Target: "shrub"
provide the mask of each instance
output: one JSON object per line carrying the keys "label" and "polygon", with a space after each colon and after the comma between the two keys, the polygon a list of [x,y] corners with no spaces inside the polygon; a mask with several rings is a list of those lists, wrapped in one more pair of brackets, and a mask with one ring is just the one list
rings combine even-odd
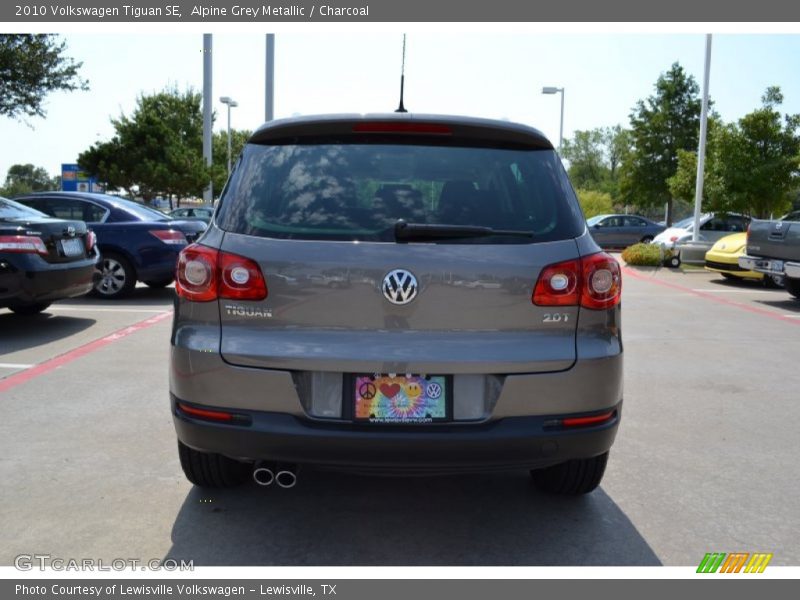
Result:
{"label": "shrub", "polygon": [[638,266],[661,266],[664,260],[668,259],[672,254],[672,250],[662,250],[660,245],[654,244],[637,243],[624,249],[621,255],[623,260],[629,265]]}
{"label": "shrub", "polygon": [[582,209],[584,213],[585,218],[589,218],[597,215],[606,214],[614,212],[613,207],[612,197],[607,193],[594,190],[578,189],[576,192]]}

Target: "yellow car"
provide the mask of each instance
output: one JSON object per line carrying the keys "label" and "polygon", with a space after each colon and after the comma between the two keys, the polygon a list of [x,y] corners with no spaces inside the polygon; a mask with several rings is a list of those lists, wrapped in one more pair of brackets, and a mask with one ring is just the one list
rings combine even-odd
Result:
{"label": "yellow car", "polygon": [[739,266],[738,258],[746,253],[746,232],[738,232],[719,239],[705,255],[705,270],[720,273],[727,278],[738,278],[762,281],[765,274],[753,271],[746,271]]}

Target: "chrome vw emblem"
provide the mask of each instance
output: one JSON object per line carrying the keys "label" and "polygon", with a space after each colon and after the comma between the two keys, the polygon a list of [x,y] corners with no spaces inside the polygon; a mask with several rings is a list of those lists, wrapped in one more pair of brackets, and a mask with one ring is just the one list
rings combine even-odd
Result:
{"label": "chrome vw emblem", "polygon": [[382,288],[383,293],[386,299],[390,302],[397,305],[402,305],[410,303],[416,296],[418,291],[418,283],[414,275],[407,271],[402,269],[397,269],[388,273],[384,278]]}

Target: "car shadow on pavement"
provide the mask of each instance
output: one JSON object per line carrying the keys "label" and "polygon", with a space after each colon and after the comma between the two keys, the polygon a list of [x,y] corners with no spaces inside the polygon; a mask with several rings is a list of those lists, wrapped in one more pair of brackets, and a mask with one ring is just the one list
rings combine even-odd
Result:
{"label": "car shadow on pavement", "polygon": [[111,308],[121,306],[128,306],[133,305],[145,307],[149,306],[158,307],[168,304],[171,305],[175,297],[175,290],[173,286],[169,286],[164,288],[151,288],[144,285],[139,285],[123,298],[115,299],[106,299],[92,295],[88,295],[66,300],[59,301],[58,305],[75,306],[99,306]]}
{"label": "car shadow on pavement", "polygon": [[28,316],[17,315],[11,312],[0,314],[0,356],[39,346],[68,337],[87,329],[96,323],[96,319],[86,318],[77,318],[45,312],[36,315]]}
{"label": "car shadow on pavement", "polygon": [[213,492],[194,487],[183,504],[172,528],[172,547],[165,558],[193,560],[195,565],[249,566],[254,565],[370,565],[374,566],[467,565],[501,566],[506,565],[661,565],[660,560],[614,501],[601,488],[584,497],[553,497],[535,491],[525,471],[432,478],[378,478],[310,469],[301,470],[295,489],[261,488],[250,482],[238,488]]}
{"label": "car shadow on pavement", "polygon": [[784,291],[786,297],[780,300],[756,300],[757,303],[767,306],[790,312],[794,312],[800,314],[800,300],[794,298]]}

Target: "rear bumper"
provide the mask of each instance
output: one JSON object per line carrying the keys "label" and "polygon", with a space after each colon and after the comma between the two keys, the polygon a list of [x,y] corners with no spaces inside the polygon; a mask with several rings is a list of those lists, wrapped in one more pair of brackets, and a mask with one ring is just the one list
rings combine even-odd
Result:
{"label": "rear bumper", "polygon": [[98,256],[96,252],[95,255],[80,261],[55,264],[47,263],[40,256],[22,254],[3,257],[0,261],[0,306],[17,306],[34,304],[83,295],[91,291],[94,282]]}
{"label": "rear bumper", "polygon": [[255,411],[236,411],[250,422],[240,425],[222,424],[194,418],[178,409],[174,395],[172,399],[173,418],[179,441],[199,451],[212,452],[247,461],[266,460],[373,471],[421,473],[521,468],[539,468],[576,458],[586,458],[607,452],[614,440],[621,415],[621,403],[611,409],[615,416],[599,425],[566,430],[553,425],[554,420],[569,415],[513,417],[480,424],[438,425],[420,428],[322,423],[287,414]]}
{"label": "rear bumper", "polygon": [[800,278],[800,263],[776,259],[756,257],[746,255],[739,258],[738,265],[744,269],[772,275],[782,275],[791,278]]}

